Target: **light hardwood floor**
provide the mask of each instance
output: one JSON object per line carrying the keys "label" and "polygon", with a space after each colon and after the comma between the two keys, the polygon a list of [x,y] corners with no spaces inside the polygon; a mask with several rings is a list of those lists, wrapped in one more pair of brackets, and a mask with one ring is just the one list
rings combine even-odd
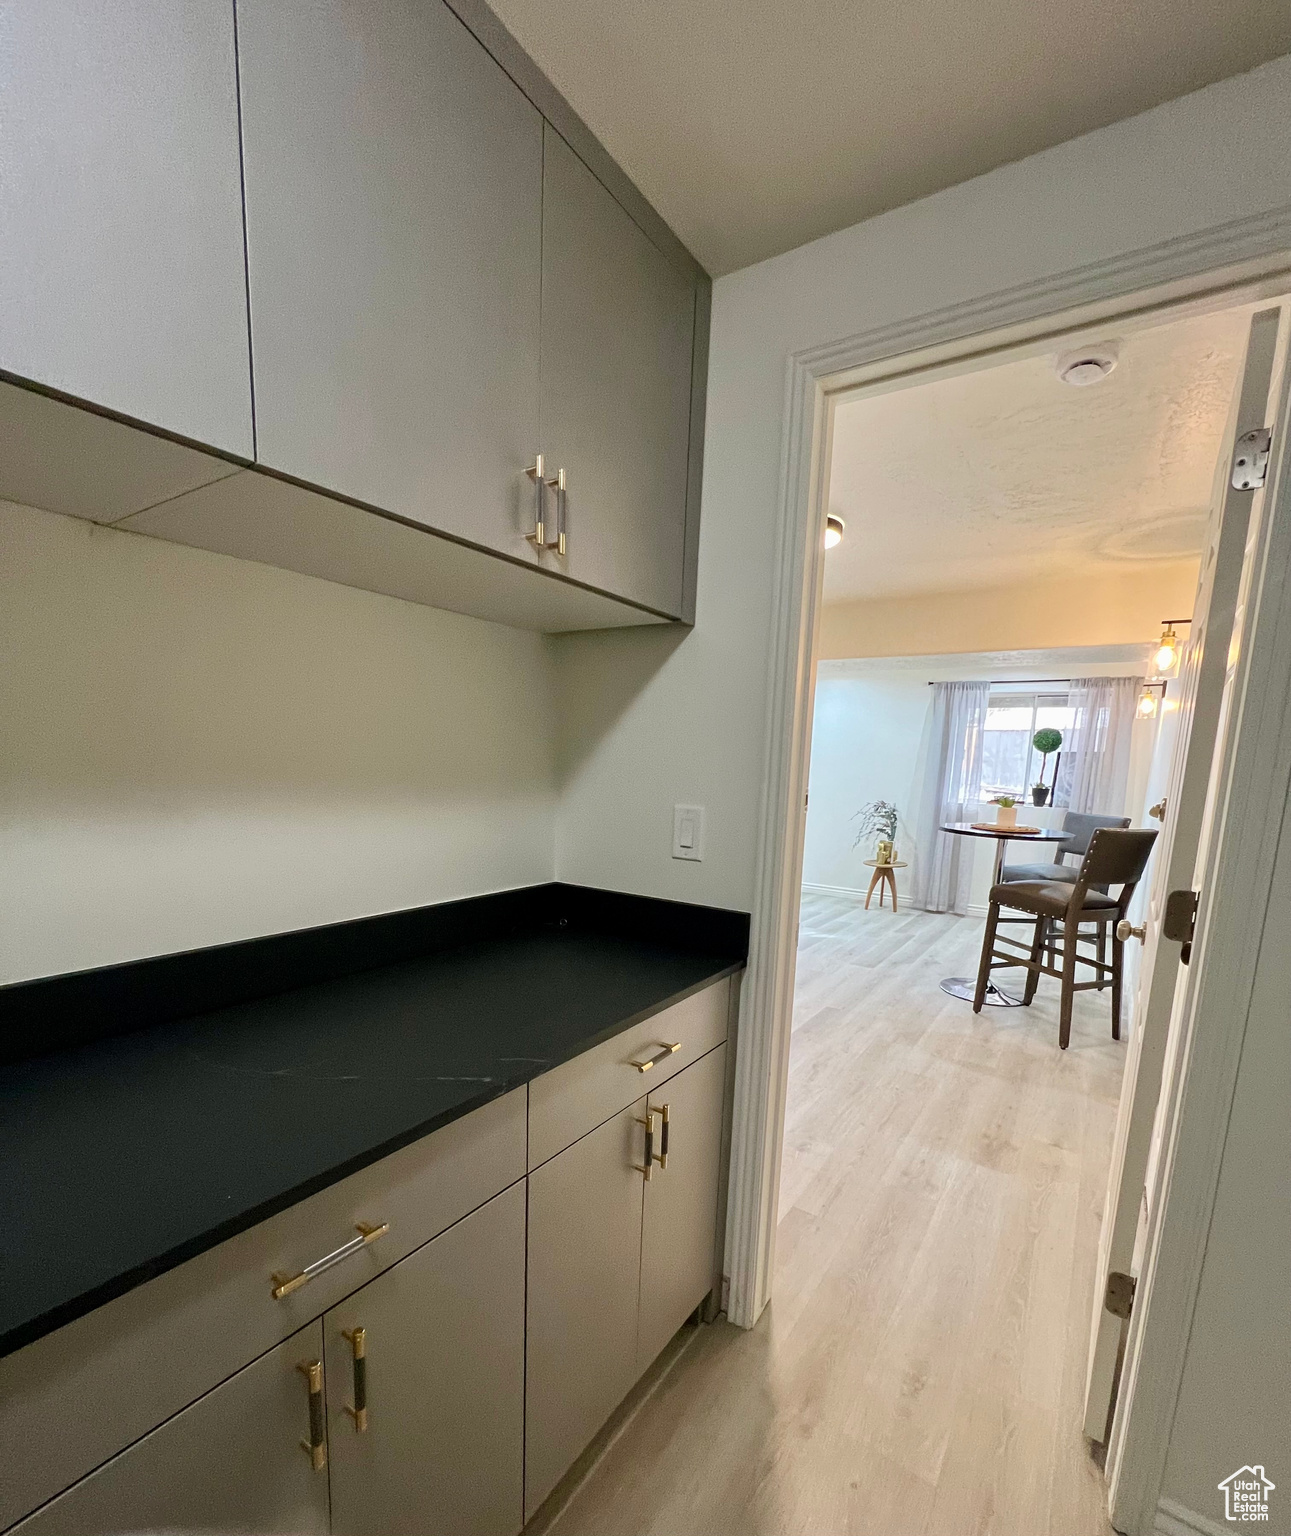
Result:
{"label": "light hardwood floor", "polygon": [[702,1329],[551,1527],[556,1536],[1017,1536],[1107,1536],[1101,1477],[1079,1432],[1096,1243],[1124,1051],[1111,1038],[1107,995],[1077,994],[1070,1050],[1057,1050],[1057,983],[1044,980],[1033,1008],[972,1010],[938,990],[940,977],[974,971],[982,920],[862,909],[849,899],[808,895],[803,903],[774,1300],[750,1333],[721,1322]]}

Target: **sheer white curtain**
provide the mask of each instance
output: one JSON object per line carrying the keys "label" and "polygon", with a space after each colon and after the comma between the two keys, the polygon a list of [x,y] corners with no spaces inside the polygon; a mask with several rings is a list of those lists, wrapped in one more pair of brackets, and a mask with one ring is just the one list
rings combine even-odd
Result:
{"label": "sheer white curtain", "polygon": [[1125,815],[1132,732],[1136,709],[1144,681],[1142,677],[1074,678],[1068,698],[1073,710],[1073,724],[1062,747],[1063,757],[1055,802],[1077,812],[1112,815]]}
{"label": "sheer white curtain", "polygon": [[980,816],[983,739],[990,684],[983,682],[935,683],[916,826],[918,860],[915,872],[915,905],[929,911],[963,914],[967,912],[975,839],[940,832],[942,823],[974,820]]}

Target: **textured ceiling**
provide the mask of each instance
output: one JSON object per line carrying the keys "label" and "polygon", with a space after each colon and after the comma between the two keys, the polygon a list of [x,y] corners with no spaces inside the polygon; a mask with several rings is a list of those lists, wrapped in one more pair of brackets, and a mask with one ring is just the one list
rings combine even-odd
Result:
{"label": "textured ceiling", "polygon": [[1120,355],[1116,369],[1101,382],[1079,389],[1059,380],[1055,353],[1021,359],[887,393],[843,401],[836,409],[828,504],[846,520],[846,537],[826,558],[825,601],[997,587],[1047,578],[1090,579],[1149,560],[1188,558],[1200,551],[1216,465],[1249,321],[1247,311],[1227,311],[1109,338]]}
{"label": "textured ceiling", "polygon": [[725,273],[1178,96],[1291,50],[1291,7],[1286,0],[948,0],[742,0],[631,0],[490,0],[493,8],[710,272]]}

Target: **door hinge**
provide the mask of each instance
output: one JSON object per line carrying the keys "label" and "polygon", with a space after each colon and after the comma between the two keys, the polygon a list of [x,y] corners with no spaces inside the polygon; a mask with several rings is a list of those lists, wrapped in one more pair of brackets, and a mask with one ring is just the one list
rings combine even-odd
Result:
{"label": "door hinge", "polygon": [[1231,478],[1232,487],[1242,491],[1258,489],[1264,485],[1271,451],[1271,430],[1265,426],[1243,433],[1236,441]]}
{"label": "door hinge", "polygon": [[1195,921],[1199,900],[1199,893],[1190,889],[1171,891],[1167,897],[1162,924],[1162,931],[1165,937],[1182,944],[1181,962],[1188,965],[1195,931]]}
{"label": "door hinge", "polygon": [[1113,1315],[1127,1320],[1131,1315],[1136,1287],[1136,1280],[1128,1274],[1112,1271],[1108,1276],[1104,1304],[1106,1310]]}

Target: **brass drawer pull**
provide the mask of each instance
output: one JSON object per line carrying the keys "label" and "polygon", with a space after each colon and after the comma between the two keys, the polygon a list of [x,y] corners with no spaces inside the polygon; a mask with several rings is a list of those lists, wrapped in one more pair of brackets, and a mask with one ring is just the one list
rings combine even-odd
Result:
{"label": "brass drawer pull", "polygon": [[314,1471],[324,1471],[327,1464],[326,1434],[323,1395],[323,1366],[321,1361],[316,1360],[298,1365],[297,1369],[307,1379],[309,1396],[309,1439],[300,1442],[302,1448],[310,1457]]}
{"label": "brass drawer pull", "polygon": [[271,1277],[272,1286],[271,1294],[274,1300],[282,1299],[298,1290],[322,1273],[356,1253],[385,1234],[389,1229],[388,1222],[377,1225],[361,1222],[356,1224],[357,1237],[294,1274],[274,1272]]}
{"label": "brass drawer pull", "polygon": [[681,1041],[673,1043],[663,1043],[655,1055],[644,1061],[634,1061],[630,1063],[641,1073],[645,1073],[681,1048]]}
{"label": "brass drawer pull", "polygon": [[342,1336],[351,1344],[353,1377],[353,1406],[346,1406],[345,1412],[352,1419],[357,1433],[364,1433],[368,1428],[366,1382],[366,1329],[360,1326],[350,1330],[342,1330]]}
{"label": "brass drawer pull", "polygon": [[556,537],[554,546],[558,555],[564,557],[566,553],[567,542],[566,535],[566,518],[567,490],[566,471],[562,466],[556,475],[545,482],[555,493],[556,517]]}
{"label": "brass drawer pull", "polygon": [[660,1145],[658,1160],[660,1168],[666,1171],[669,1145],[670,1107],[666,1102],[656,1109],[661,1118],[661,1128]]}
{"label": "brass drawer pull", "polygon": [[651,1179],[655,1160],[654,1141],[654,1120],[655,1110],[647,1108],[645,1118],[637,1117],[637,1123],[645,1127],[645,1133],[644,1164],[634,1165],[635,1170],[643,1174],[643,1178],[648,1183]]}
{"label": "brass drawer pull", "polygon": [[535,528],[525,537],[540,550],[547,547],[545,516],[545,490],[547,485],[544,456],[539,452],[534,463],[526,469],[525,474],[535,483]]}

